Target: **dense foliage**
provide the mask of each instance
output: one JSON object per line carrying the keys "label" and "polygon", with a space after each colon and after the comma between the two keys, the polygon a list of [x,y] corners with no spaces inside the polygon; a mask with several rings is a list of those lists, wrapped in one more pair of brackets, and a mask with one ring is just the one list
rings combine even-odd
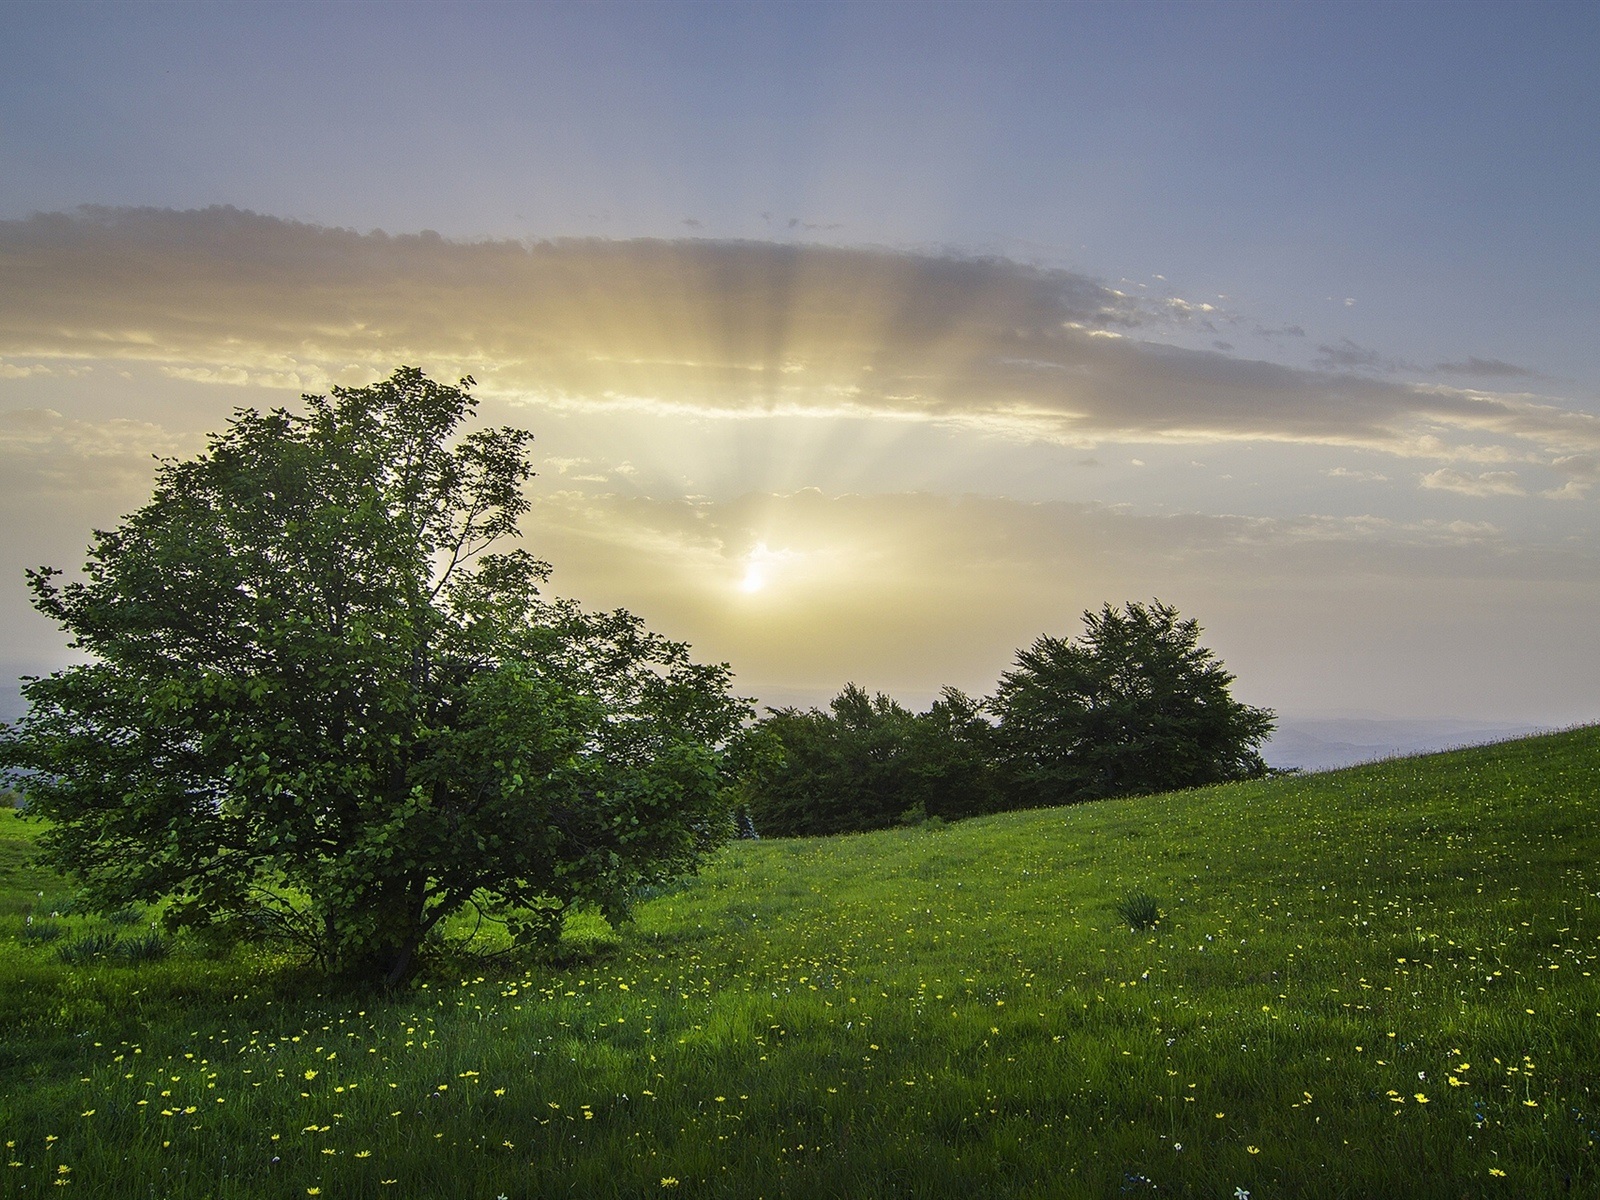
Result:
{"label": "dense foliage", "polygon": [[952,819],[1009,809],[1054,805],[1118,795],[1148,793],[1258,777],[1267,772],[1257,748],[1274,727],[1272,713],[1233,701],[1228,690],[1234,677],[1198,642],[1200,627],[1168,605],[1132,603],[1084,613],[1085,633],[1078,642],[1045,636],[1018,654],[1016,668],[1002,677],[996,697],[980,702],[948,688],[926,713],[914,714],[884,694],[872,697],[852,683],[830,703],[830,711],[776,709],[758,727],[772,750],[745,774],[744,788],[750,813],[761,832],[783,835],[855,832],[933,817]]}
{"label": "dense foliage", "polygon": [[780,835],[813,835],[861,831],[930,818],[953,819],[997,809],[998,792],[986,740],[993,731],[976,702],[954,689],[947,689],[926,713],[915,714],[884,694],[873,696],[851,683],[830,704],[829,712],[784,708],[773,711],[759,726],[776,751],[760,760],[744,781],[751,815],[761,833]]}
{"label": "dense foliage", "polygon": [[36,607],[62,625],[91,661],[27,683],[28,714],[0,735],[0,763],[26,788],[30,812],[48,819],[44,848],[104,908],[169,897],[168,922],[221,928],[303,944],[329,966],[391,981],[407,976],[430,929],[468,904],[532,937],[550,936],[571,904],[590,903],[621,916],[634,890],[688,869],[728,831],[718,750],[748,713],[728,692],[728,668],[693,664],[684,645],[656,637],[625,611],[596,615],[539,594],[550,568],[521,550],[497,551],[527,509],[528,434],[504,427],[454,435],[474,405],[467,380],[451,388],[404,368],[382,383],[305,398],[306,413],[240,411],[197,459],[161,463],[153,500],[113,531],[96,533],[82,580],[63,583],[53,568],[29,572]]}
{"label": "dense foliage", "polygon": [[1077,641],[1045,636],[1017,655],[1016,668],[1002,676],[993,707],[999,718],[998,739],[1002,763],[1013,785],[1028,804],[1051,805],[1121,795],[1144,794],[1265,776],[1267,768],[1257,749],[1273,731],[1274,714],[1233,701],[1228,689],[1234,678],[1199,640],[1200,625],[1158,601],[1147,606],[1136,602],[1084,613],[1085,633]]}

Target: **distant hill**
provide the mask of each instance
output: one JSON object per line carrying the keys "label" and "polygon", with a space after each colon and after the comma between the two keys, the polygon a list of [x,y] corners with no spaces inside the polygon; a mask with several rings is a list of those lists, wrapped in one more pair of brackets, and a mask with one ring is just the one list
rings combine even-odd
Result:
{"label": "distant hill", "polygon": [[1272,767],[1326,770],[1384,759],[1502,741],[1538,732],[1541,727],[1531,724],[1485,722],[1446,718],[1428,719],[1347,718],[1280,718],[1277,730],[1264,749],[1264,756]]}

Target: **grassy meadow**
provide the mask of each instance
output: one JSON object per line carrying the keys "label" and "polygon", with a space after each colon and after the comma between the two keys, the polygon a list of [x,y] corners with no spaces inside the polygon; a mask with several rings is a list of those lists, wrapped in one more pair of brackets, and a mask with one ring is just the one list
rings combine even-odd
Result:
{"label": "grassy meadow", "polygon": [[[1511,743],[1307,776],[840,838],[732,844],[697,878],[644,904],[627,930],[575,923],[557,965],[458,951],[400,995],[335,993],[291,962],[188,945],[116,951],[147,936],[149,914],[71,916],[67,885],[28,862],[32,825],[0,809],[0,1194],[116,1197],[627,1197],[1114,1196],[1291,1197],[1600,1195],[1600,727]],[[1138,930],[1118,911],[1137,892],[1155,898],[1160,920]]]}

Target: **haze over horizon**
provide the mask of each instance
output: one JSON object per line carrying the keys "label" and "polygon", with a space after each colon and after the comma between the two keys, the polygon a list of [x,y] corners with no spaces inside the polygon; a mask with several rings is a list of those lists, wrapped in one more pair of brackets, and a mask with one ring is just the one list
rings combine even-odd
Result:
{"label": "haze over horizon", "polygon": [[740,691],[773,702],[822,702],[848,680],[916,702],[948,683],[981,695],[1038,634],[1077,634],[1083,609],[1156,596],[1199,620],[1246,701],[1298,718],[1358,713],[1545,727],[1600,720],[1600,538],[1595,486],[1600,480],[1600,110],[1590,95],[1600,9],[1573,5],[383,5],[63,4],[12,8],[0,69],[0,677],[50,670],[68,659],[63,637],[26,603],[25,566],[79,567],[89,537],[148,499],[156,455],[194,455],[236,406],[294,407],[299,393],[370,382],[403,363],[478,382],[481,420],[530,428],[539,440],[524,545],[554,565],[553,590],[599,607],[623,606],[737,671]]}

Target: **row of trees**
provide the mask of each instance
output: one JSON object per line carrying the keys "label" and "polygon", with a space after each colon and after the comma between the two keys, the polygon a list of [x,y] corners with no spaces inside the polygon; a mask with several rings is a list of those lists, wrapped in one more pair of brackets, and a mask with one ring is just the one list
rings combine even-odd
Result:
{"label": "row of trees", "polygon": [[979,701],[947,688],[925,713],[913,713],[886,695],[871,696],[852,683],[824,710],[774,709],[749,735],[757,748],[741,781],[742,797],[757,830],[783,835],[852,832],[930,818],[952,819],[1013,808],[1046,806],[1259,777],[1268,770],[1258,750],[1273,728],[1273,713],[1237,702],[1229,693],[1233,677],[1199,640],[1200,626],[1160,601],[1085,612],[1083,637],[1075,640],[1046,636],[1020,652],[992,698]]}
{"label": "row of trees", "polygon": [[748,733],[747,765],[738,778],[737,793],[758,832],[781,836],[857,832],[930,817],[950,820],[1005,808],[993,757],[993,729],[975,700],[948,688],[926,713],[913,713],[886,695],[871,696],[852,683],[831,702],[829,711],[777,709]]}
{"label": "row of trees", "polygon": [[1272,719],[1227,697],[1228,674],[1197,643],[1198,627],[1161,604],[1091,613],[1083,642],[1041,638],[985,703],[949,690],[924,714],[850,687],[824,712],[777,711],[761,722],[731,692],[728,666],[702,664],[624,611],[595,614],[541,594],[550,567],[506,543],[527,511],[528,433],[507,428],[457,432],[474,407],[469,380],[447,387],[405,367],[382,383],[305,398],[305,412],[240,410],[196,459],[162,461],[151,501],[113,530],[95,533],[81,577],[43,568],[28,573],[35,607],[67,631],[86,661],[25,683],[26,715],[0,732],[0,776],[26,793],[29,813],[48,822],[40,844],[100,909],[159,902],[167,924],[297,945],[334,971],[395,984],[412,973],[428,935],[463,908],[504,923],[518,940],[550,940],[573,905],[592,905],[621,920],[634,896],[689,870],[731,834],[739,802],[768,833],[820,833],[891,825],[909,812],[946,817],[1247,777],[1264,769],[1254,750]]}

